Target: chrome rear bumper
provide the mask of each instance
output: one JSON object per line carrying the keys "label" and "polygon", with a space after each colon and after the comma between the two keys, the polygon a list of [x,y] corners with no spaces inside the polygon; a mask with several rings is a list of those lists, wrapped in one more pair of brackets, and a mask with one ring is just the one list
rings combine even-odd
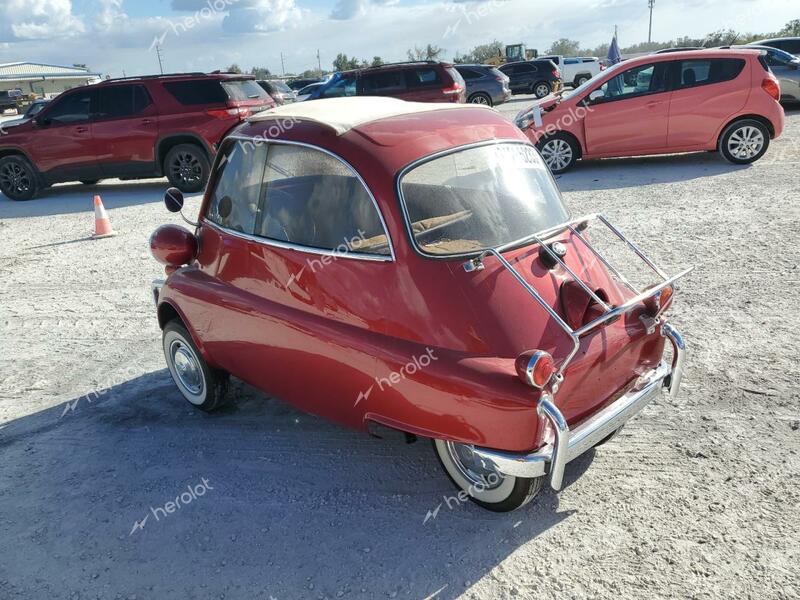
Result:
{"label": "chrome rear bumper", "polygon": [[596,413],[571,430],[550,394],[542,394],[538,406],[538,412],[550,422],[555,433],[553,442],[530,454],[525,455],[475,447],[473,452],[486,463],[505,475],[531,478],[549,474],[551,487],[556,490],[561,490],[565,465],[591,448],[621,427],[641,410],[666,388],[672,397],[677,394],[681,381],[685,356],[685,346],[682,337],[671,325],[665,323],[661,325],[661,334],[669,339],[673,348],[672,365],[662,362],[655,368],[642,375],[631,389],[614,402]]}

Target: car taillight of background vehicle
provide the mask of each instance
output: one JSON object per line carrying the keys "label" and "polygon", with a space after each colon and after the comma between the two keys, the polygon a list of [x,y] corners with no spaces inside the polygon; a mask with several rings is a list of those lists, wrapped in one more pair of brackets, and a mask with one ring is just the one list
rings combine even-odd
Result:
{"label": "car taillight of background vehicle", "polygon": [[606,66],[602,63],[600,63],[600,67],[599,67],[601,71],[605,70],[606,68]]}
{"label": "car taillight of background vehicle", "polygon": [[236,108],[210,110],[206,112],[209,116],[220,119],[226,119],[234,116],[238,117],[240,121],[244,121],[251,113],[250,109],[243,107],[234,107]]}
{"label": "car taillight of background vehicle", "polygon": [[556,79],[560,79],[561,78],[561,74],[559,70],[558,69],[554,69],[553,71],[553,75]]}
{"label": "car taillight of background vehicle", "polygon": [[770,78],[765,78],[761,84],[762,89],[770,95],[774,100],[779,101],[780,99],[780,86],[777,80]]}
{"label": "car taillight of background vehicle", "polygon": [[444,95],[453,96],[458,96],[464,91],[464,87],[457,83],[449,87],[444,88],[442,91]]}

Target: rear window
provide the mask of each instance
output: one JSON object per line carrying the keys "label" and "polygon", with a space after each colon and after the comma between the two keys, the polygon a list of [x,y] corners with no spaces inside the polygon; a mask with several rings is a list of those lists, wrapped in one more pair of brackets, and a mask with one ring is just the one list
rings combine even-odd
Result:
{"label": "rear window", "polygon": [[212,79],[195,79],[197,80],[176,81],[163,83],[165,88],[180,104],[185,105],[224,104],[229,100],[228,96],[218,80]]}
{"label": "rear window", "polygon": [[260,99],[267,99],[269,96],[265,90],[254,80],[235,80],[233,81],[225,81],[221,83],[222,87],[227,93],[230,99],[236,101],[242,101]]}
{"label": "rear window", "polygon": [[434,86],[441,83],[438,71],[433,68],[418,68],[416,69],[410,69],[406,71],[406,77],[408,88],[416,88]]}
{"label": "rear window", "polygon": [[272,86],[276,90],[281,93],[291,93],[291,88],[282,81],[274,80],[269,82]]}
{"label": "rear window", "polygon": [[743,69],[746,62],[742,59],[725,59],[692,60],[680,61],[679,74],[679,87],[683,88],[723,82],[735,79]]}

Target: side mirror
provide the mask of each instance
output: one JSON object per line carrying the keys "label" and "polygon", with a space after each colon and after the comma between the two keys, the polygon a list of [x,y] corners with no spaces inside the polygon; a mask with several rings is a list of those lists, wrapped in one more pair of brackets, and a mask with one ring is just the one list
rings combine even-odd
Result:
{"label": "side mirror", "polygon": [[603,90],[601,89],[596,89],[589,94],[589,101],[594,102],[598,101],[604,98],[605,94]]}
{"label": "side mirror", "polygon": [[165,192],[164,201],[167,210],[173,213],[177,213],[181,211],[184,204],[184,197],[181,191],[175,187],[171,187]]}

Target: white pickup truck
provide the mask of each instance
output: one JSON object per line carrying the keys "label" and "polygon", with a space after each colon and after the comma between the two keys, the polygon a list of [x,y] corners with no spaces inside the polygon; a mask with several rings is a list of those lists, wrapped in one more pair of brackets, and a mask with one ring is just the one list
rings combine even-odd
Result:
{"label": "white pickup truck", "polygon": [[561,73],[563,84],[575,87],[581,85],[597,74],[602,70],[600,59],[596,57],[566,57],[559,55],[552,55],[548,56],[539,56],[538,59],[545,59],[550,60],[555,63]]}

